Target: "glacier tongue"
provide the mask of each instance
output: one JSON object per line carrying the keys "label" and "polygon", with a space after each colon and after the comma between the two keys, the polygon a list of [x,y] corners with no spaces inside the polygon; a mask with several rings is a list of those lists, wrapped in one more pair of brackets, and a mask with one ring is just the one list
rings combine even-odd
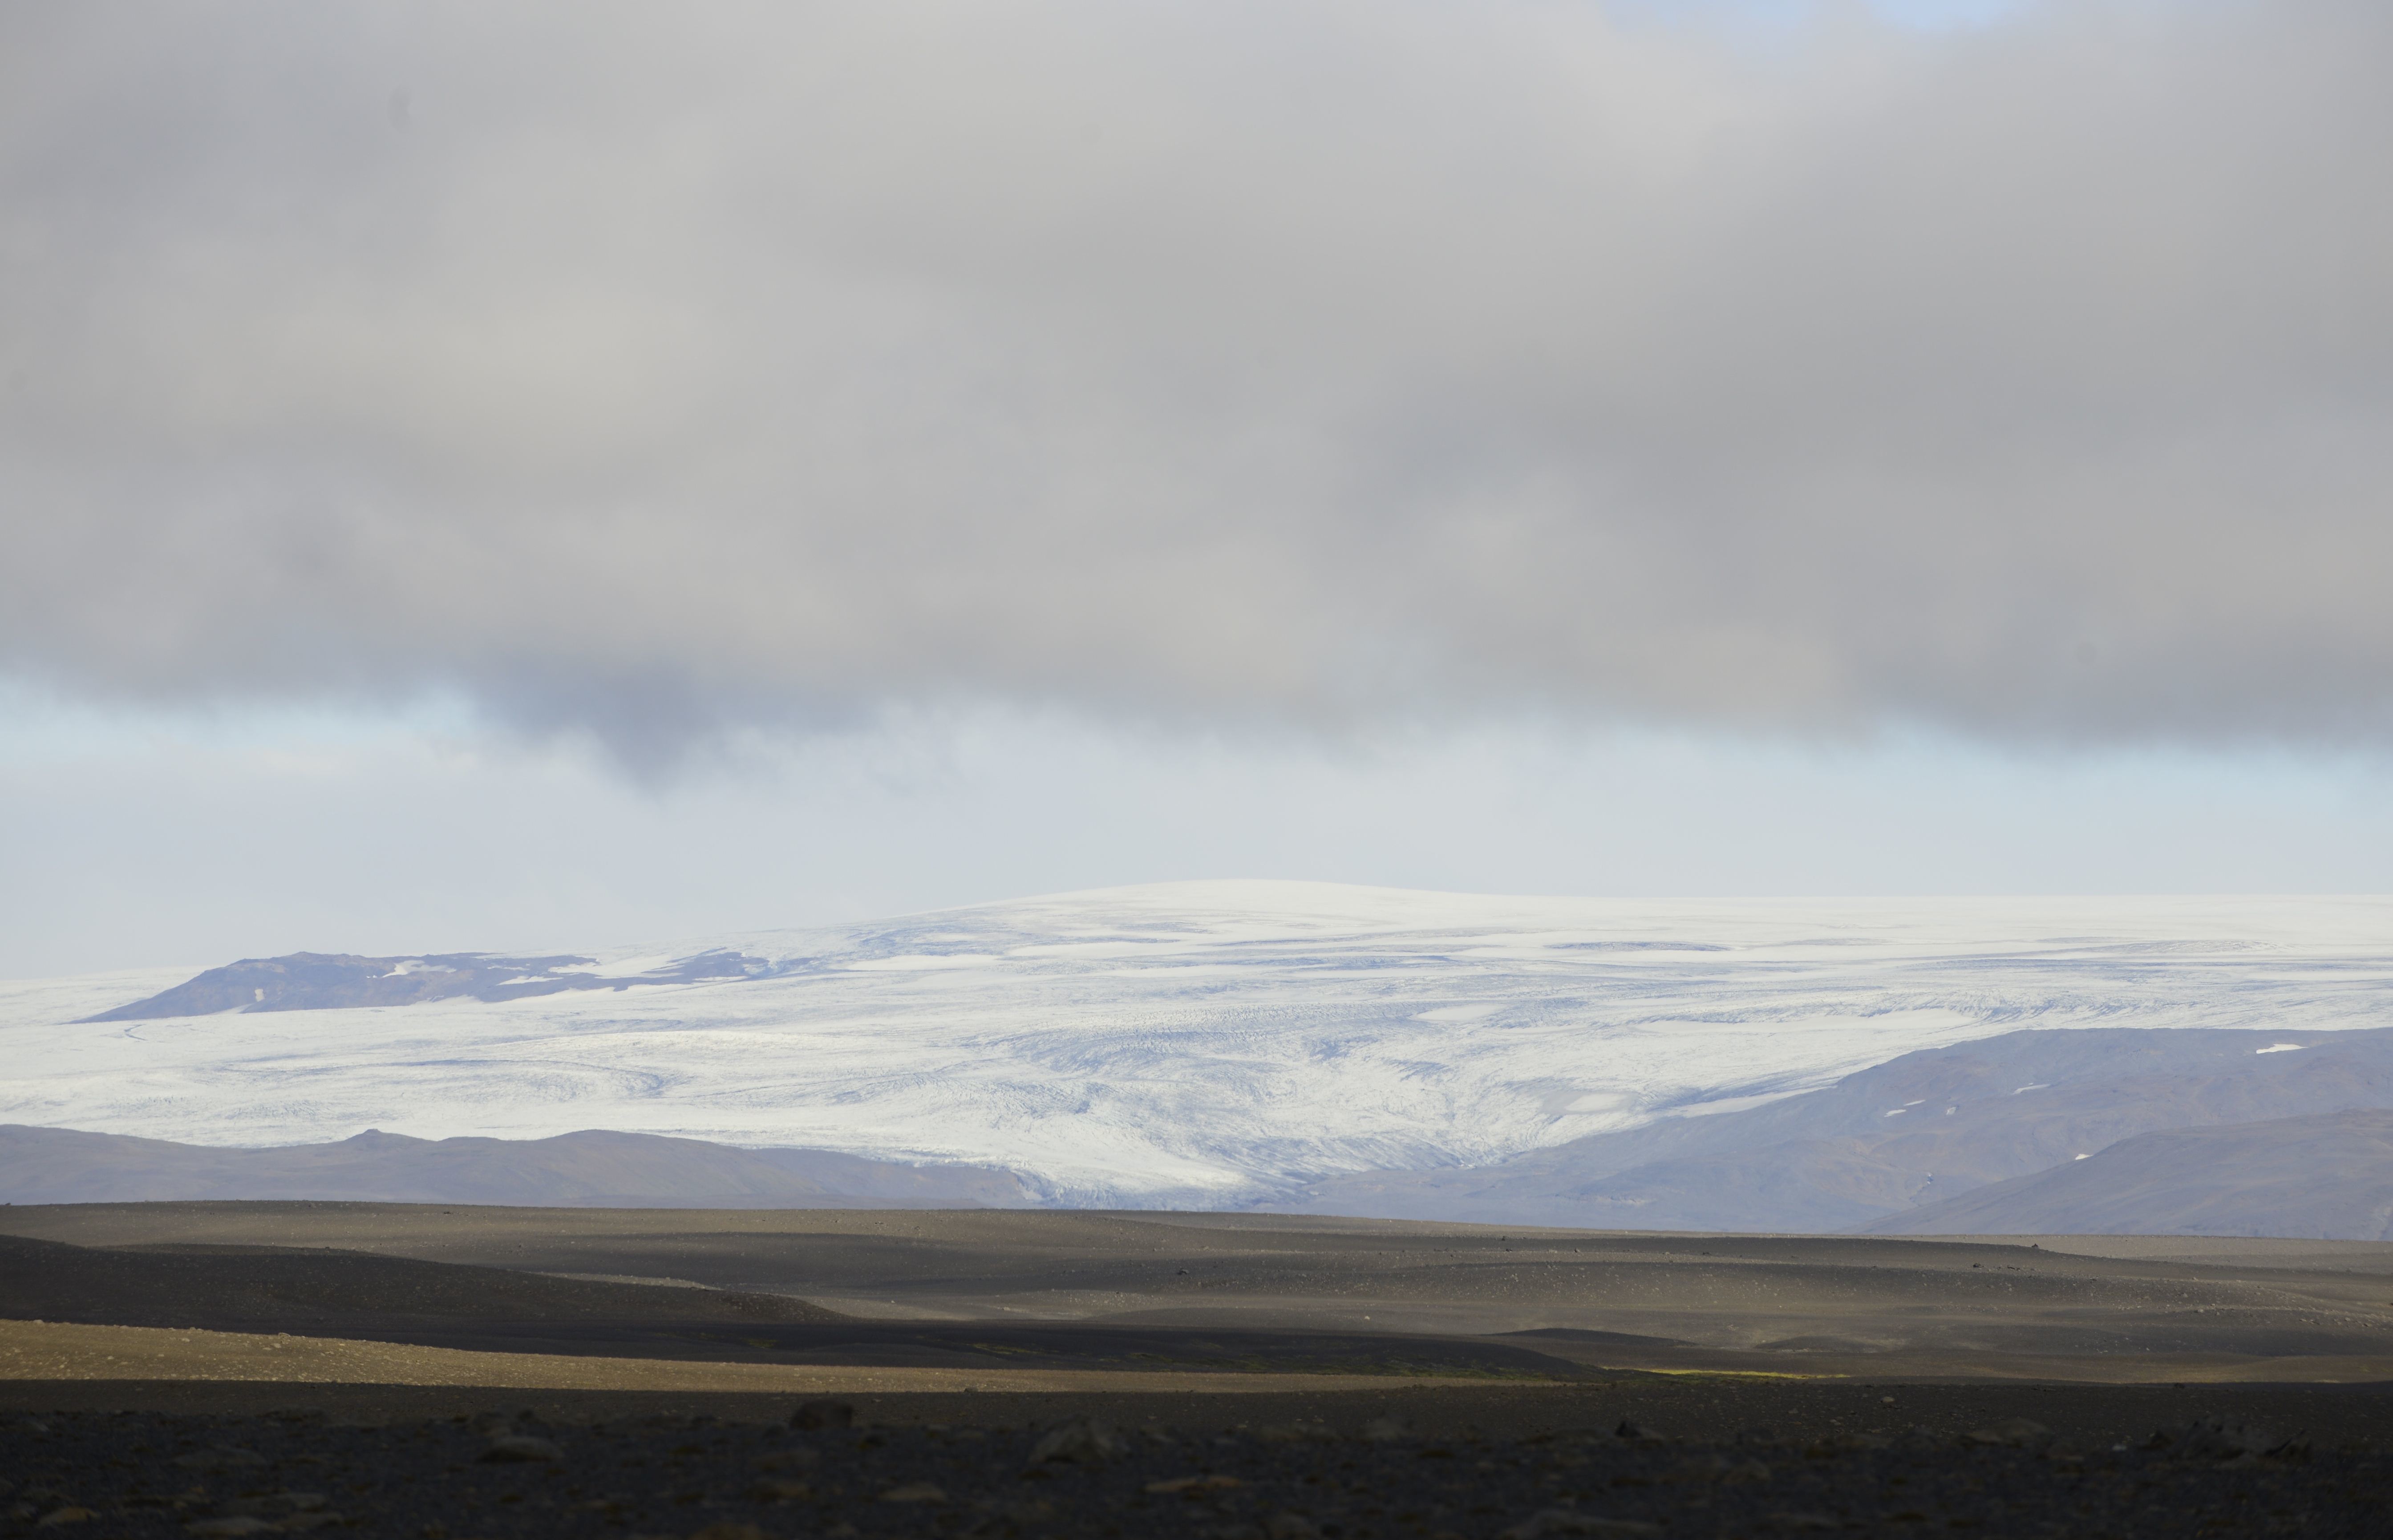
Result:
{"label": "glacier tongue", "polygon": [[[99,1024],[79,1021],[181,980],[179,972],[0,985],[0,1120],[229,1145],[339,1140],[370,1126],[410,1134],[535,1137],[594,1128],[1013,1167],[1071,1203],[1234,1205],[1340,1170],[1481,1163],[1596,1132],[1807,1089],[1909,1051],[2038,1025],[2373,1027],[2393,1015],[2393,898],[1635,900],[1494,897],[1288,882],[1223,881],[1102,890],[825,929],[752,933],[599,954],[594,967],[629,987],[495,1001],[455,997],[400,1007],[270,1011]],[[713,948],[765,961],[752,978],[637,981]]]}

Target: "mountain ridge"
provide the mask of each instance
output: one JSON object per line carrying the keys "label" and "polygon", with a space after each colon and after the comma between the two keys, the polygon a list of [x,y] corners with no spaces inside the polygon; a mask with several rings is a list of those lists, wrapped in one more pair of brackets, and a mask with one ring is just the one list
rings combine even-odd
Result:
{"label": "mountain ridge", "polygon": [[[338,1141],[362,1129],[532,1140],[595,1128],[739,1147],[833,1150],[869,1160],[1007,1168],[1067,1205],[1238,1208],[1362,1173],[1481,1169],[1644,1128],[1667,1143],[1695,1123],[1816,1091],[1903,1056],[2031,1030],[2276,1030],[2299,1042],[2393,1021],[2393,900],[2373,898],[1633,900],[1504,896],[1231,881],[1085,892],[806,930],[717,935],[660,947],[388,958],[329,951],[230,964],[280,976],[129,974],[0,986],[0,1120],[210,1144],[296,1145]],[[1853,1169],[1785,1191],[1819,1226],[1861,1222],[1923,1194],[1835,1152]],[[1949,1187],[1962,1168],[1942,1156],[1896,1164]],[[2305,1102],[2201,1117],[2321,1111]],[[1642,1158],[1697,1158],[1674,1143]]]}
{"label": "mountain ridge", "polygon": [[1720,1231],[1789,1230],[1829,1232],[1863,1228],[1991,1183],[2028,1179],[2142,1134],[2393,1107],[2393,1028],[2320,1034],[2158,1028],[2022,1032],[1907,1054],[1845,1077],[1830,1088],[1716,1116],[1669,1119],[1523,1155],[1488,1167],[1327,1178],[1269,1207],[1291,1211],[1568,1224]]}
{"label": "mountain ridge", "polygon": [[371,1129],[334,1143],[261,1148],[207,1147],[77,1130],[0,1125],[0,1201],[15,1204],[288,1200],[451,1203],[556,1207],[960,1207],[1031,1206],[1039,1192],[1017,1173],[986,1166],[913,1166],[814,1150],[742,1150],[700,1141],[595,1129],[529,1142],[464,1137],[432,1142]]}
{"label": "mountain ridge", "polygon": [[1994,1184],[1869,1223],[1862,1233],[1907,1235],[2098,1233],[2393,1241],[2393,1109],[2353,1109],[2295,1117],[2146,1132],[2116,1142],[2084,1158]]}

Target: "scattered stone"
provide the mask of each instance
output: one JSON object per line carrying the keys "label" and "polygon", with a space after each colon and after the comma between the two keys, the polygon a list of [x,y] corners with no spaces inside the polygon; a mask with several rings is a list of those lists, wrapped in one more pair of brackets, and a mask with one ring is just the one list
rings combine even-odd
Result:
{"label": "scattered stone", "polygon": [[1771,1475],[1770,1467],[1758,1460],[1734,1461],[1716,1452],[1708,1452],[1684,1460],[1663,1480],[1693,1483],[1736,1483],[1767,1481]]}
{"label": "scattered stone", "polygon": [[782,1502],[806,1498],[812,1495],[812,1488],[808,1483],[786,1479],[765,1478],[757,1481],[751,1490],[752,1499],[761,1502]]}
{"label": "scattered stone", "polygon": [[2027,1418],[2011,1418],[1988,1428],[1972,1430],[1965,1436],[1966,1442],[1976,1445],[2020,1448],[2043,1447],[2050,1442],[2053,1436],[2048,1429]]}
{"label": "scattered stone", "polygon": [[1288,1443],[1335,1441],[1338,1435],[1326,1425],[1298,1422],[1293,1423],[1268,1425],[1256,1429],[1254,1436],[1265,1442]]}
{"label": "scattered stone", "polygon": [[1648,1521],[1611,1518],[1563,1508],[1549,1508],[1502,1533],[1502,1540],[1537,1540],[1546,1535],[1590,1535],[1626,1537],[1662,1535],[1663,1526]]}
{"label": "scattered stone", "polygon": [[216,1447],[185,1454],[175,1458],[173,1464],[180,1468],[198,1470],[214,1470],[262,1467],[268,1463],[264,1457],[250,1450],[231,1447]]}
{"label": "scattered stone", "polygon": [[1391,1416],[1384,1416],[1368,1421],[1361,1430],[1360,1437],[1366,1442],[1401,1442],[1415,1437],[1414,1430],[1400,1418]]}
{"label": "scattered stone", "polygon": [[229,1499],[221,1505],[224,1513],[230,1516],[267,1516],[280,1514],[299,1514],[324,1509],[328,1501],[322,1493],[284,1491],[279,1493],[250,1495]]}
{"label": "scattered stone", "polygon": [[[2382,1531],[2383,1452],[2329,1442],[2291,1469],[2308,1442],[2282,1430],[2325,1417],[2300,1402],[2290,1414],[2256,1397],[2273,1427],[2212,1418],[2174,1428],[2154,1448],[2067,1456],[2034,1422],[1896,1439],[1901,1454],[1806,1461],[1807,1452],[1878,1449],[1879,1436],[1791,1423],[1772,1450],[1684,1439],[1657,1449],[1644,1427],[1463,1442],[1357,1438],[1358,1427],[1390,1403],[1367,1402],[1345,1419],[1287,1416],[1301,1442],[1267,1442],[1251,1429],[1164,1437],[1086,1416],[1047,1425],[966,1430],[902,1426],[822,1436],[729,1422],[695,1435],[687,1417],[539,1431],[566,1441],[569,1462],[487,1468],[468,1463],[486,1447],[463,1418],[401,1422],[383,1435],[236,1414],[135,1421],[115,1415],[59,1414],[40,1440],[0,1426],[0,1532],[162,1539],[186,1524],[187,1540],[245,1540],[354,1529],[406,1540],[668,1532],[677,1540],[771,1540],[837,1535],[843,1516],[872,1537],[1118,1533],[1224,1540],[1332,1540],[1372,1533],[1435,1540],[1564,1540],[1570,1536],[1690,1540],[1845,1529],[1907,1533],[2033,1534],[2060,1522],[2075,1533],[2368,1534]],[[169,1464],[193,1449],[220,1476]],[[519,1418],[499,1429],[499,1441],[535,1438]]]}
{"label": "scattered stone", "polygon": [[2256,1465],[2261,1458],[2303,1459],[2309,1455],[2309,1443],[2306,1437],[2283,1437],[2253,1424],[2213,1416],[2196,1421],[2174,1439],[2155,1433],[2152,1446],[2163,1449],[2171,1459],[2214,1462],[2236,1468]]}
{"label": "scattered stone", "polygon": [[1615,1429],[1615,1436],[1622,1441],[1639,1443],[1656,1444],[1667,1442],[1659,1432],[1642,1427],[1632,1420],[1623,1419]]}
{"label": "scattered stone", "polygon": [[816,1430],[851,1428],[855,1420],[855,1409],[852,1403],[842,1401],[823,1399],[808,1401],[800,1404],[791,1417],[790,1426],[802,1430]]}
{"label": "scattered stone", "polygon": [[1032,1448],[1028,1463],[1035,1465],[1057,1461],[1089,1464],[1099,1463],[1124,1453],[1128,1443],[1109,1424],[1102,1420],[1082,1418],[1064,1422],[1049,1429]]}
{"label": "scattered stone", "polygon": [[496,1437],[478,1458],[485,1463],[561,1462],[565,1457],[562,1449],[551,1441],[530,1435],[514,1434]]}
{"label": "scattered stone", "polygon": [[1224,1475],[1209,1474],[1180,1477],[1148,1482],[1144,1489],[1147,1494],[1161,1495],[1185,1494],[1193,1496],[1210,1493],[1236,1489],[1245,1484],[1240,1479]]}

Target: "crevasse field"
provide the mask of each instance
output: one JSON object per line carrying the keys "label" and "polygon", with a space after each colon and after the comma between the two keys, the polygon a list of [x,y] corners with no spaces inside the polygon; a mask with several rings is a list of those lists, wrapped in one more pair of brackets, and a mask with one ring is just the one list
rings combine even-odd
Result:
{"label": "crevasse field", "polygon": [[229,1145],[343,1139],[369,1127],[410,1134],[530,1137],[595,1128],[1014,1167],[1066,1203],[1225,1204],[1258,1197],[1294,1181],[1366,1168],[1473,1164],[1658,1117],[1700,1116],[1814,1087],[1912,1050],[2027,1027],[2219,1026],[2321,1029],[2393,1025],[2393,898],[1641,901],[1479,896],[1290,882],[1215,881],[1094,891],[824,929],[754,933],[599,954],[605,972],[625,978],[708,948],[734,948],[766,964],[757,977],[537,998],[74,1024],[222,962],[0,986],[0,1120]]}

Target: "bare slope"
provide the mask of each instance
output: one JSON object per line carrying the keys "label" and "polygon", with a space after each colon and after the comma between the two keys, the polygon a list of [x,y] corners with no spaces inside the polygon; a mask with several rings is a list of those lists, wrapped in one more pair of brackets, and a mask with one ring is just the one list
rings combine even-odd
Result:
{"label": "bare slope", "polygon": [[2118,1142],[2085,1159],[1998,1183],[1879,1220],[1869,1227],[1873,1233],[1927,1234],[2110,1233],[2393,1239],[2393,1111],[2353,1111],[2311,1116],[2149,1133]]}
{"label": "bare slope", "polygon": [[[2334,1033],[2161,1029],[2031,1030],[1902,1056],[1813,1092],[1713,1116],[1667,1118],[1628,1131],[1601,1134],[1484,1168],[1356,1174],[1314,1183],[1288,1207],[1301,1211],[1684,1230],[1837,1231],[1866,1225],[1985,1186],[2073,1164],[2123,1140],[2158,1131],[2393,1107],[2393,1029]],[[2314,1166],[2312,1183],[2358,1182],[2360,1189],[2312,1212],[2367,1214],[2358,1192],[2379,1180],[2378,1166]],[[2256,1230],[2231,1207],[2232,1173],[2207,1164],[2189,1175],[2216,1187],[2225,1233],[2322,1233],[2318,1229]],[[1995,1227],[2007,1233],[2144,1228],[2054,1209],[2044,1220]],[[2257,1151],[2270,1135],[2261,1130],[2243,1147]],[[2352,1235],[2381,1236],[2381,1221]]]}
{"label": "bare slope", "polygon": [[788,1295],[556,1276],[504,1267],[416,1259],[362,1251],[283,1246],[171,1244],[97,1247],[0,1234],[0,1321],[298,1336],[490,1352],[728,1363],[948,1369],[1273,1372],[1552,1379],[1583,1377],[1583,1368],[1532,1343],[1467,1337],[1319,1330],[1265,1323],[1233,1327],[1085,1322],[859,1320]]}
{"label": "bare slope", "polygon": [[428,1141],[372,1130],[334,1143],[250,1150],[215,1148],[73,1130],[0,1125],[0,1202],[22,1204],[193,1200],[319,1200],[550,1206],[708,1207],[1004,1206],[1034,1202],[1035,1194],[1012,1172],[984,1166],[911,1164],[807,1150],[750,1151],[693,1140],[593,1129],[530,1142],[470,1137]]}

